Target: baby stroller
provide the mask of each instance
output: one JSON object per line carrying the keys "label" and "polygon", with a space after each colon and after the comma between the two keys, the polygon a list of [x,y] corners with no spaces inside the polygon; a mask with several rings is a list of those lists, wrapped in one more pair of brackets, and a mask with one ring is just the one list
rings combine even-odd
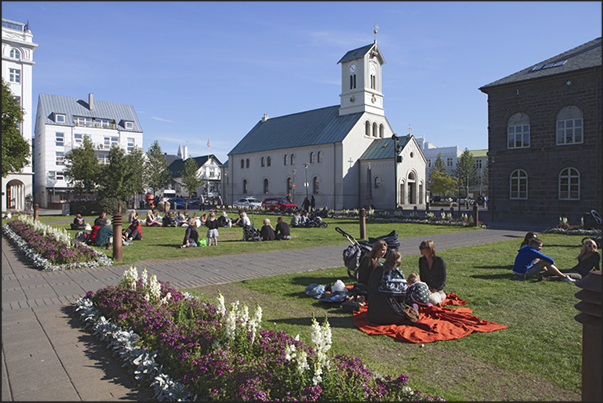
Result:
{"label": "baby stroller", "polygon": [[307,227],[312,228],[316,228],[318,227],[327,228],[329,223],[322,221],[321,217],[317,215],[314,215],[310,217],[310,221],[307,223]]}
{"label": "baby stroller", "polygon": [[[602,227],[602,223],[603,221],[599,213],[595,210],[590,210],[592,211],[586,213],[583,217],[584,229],[592,229],[601,231]],[[596,243],[598,248],[602,248],[602,235],[594,236],[584,237],[582,240],[582,245],[588,239],[593,239]]]}
{"label": "baby stroller", "polygon": [[246,225],[243,228],[244,232],[243,239],[245,241],[261,241],[261,236],[260,231],[252,226]]}
{"label": "baby stroller", "polygon": [[400,243],[397,239],[398,238],[397,233],[395,230],[386,235],[375,238],[369,237],[369,241],[358,241],[351,235],[343,230],[339,227],[335,227],[336,231],[340,233],[350,241],[351,245],[346,248],[343,252],[344,265],[346,266],[349,277],[357,281],[358,279],[358,268],[363,257],[370,252],[375,242],[379,240],[384,240],[387,244],[389,249],[399,249]]}

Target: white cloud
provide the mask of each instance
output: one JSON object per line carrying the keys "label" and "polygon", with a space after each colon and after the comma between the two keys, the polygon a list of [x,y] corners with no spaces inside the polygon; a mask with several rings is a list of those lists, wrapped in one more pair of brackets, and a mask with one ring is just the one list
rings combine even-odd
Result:
{"label": "white cloud", "polygon": [[153,119],[158,121],[171,123],[175,123],[174,121],[152,116],[154,117],[150,117]]}

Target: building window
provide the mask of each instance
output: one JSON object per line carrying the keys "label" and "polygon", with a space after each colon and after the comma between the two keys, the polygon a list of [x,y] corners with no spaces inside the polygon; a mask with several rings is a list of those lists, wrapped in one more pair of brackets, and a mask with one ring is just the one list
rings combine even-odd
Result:
{"label": "building window", "polygon": [[378,126],[376,122],[374,122],[373,125],[373,137],[377,137],[378,135],[378,131],[377,133],[378,127]]}
{"label": "building window", "polygon": [[83,135],[78,133],[75,133],[74,136],[74,143],[77,144],[81,144],[83,140]]}
{"label": "building window", "polygon": [[18,69],[9,69],[9,81],[15,83],[20,83],[21,75],[21,71]]}
{"label": "building window", "polygon": [[117,137],[111,137],[111,146],[118,146],[119,144],[119,138]]}
{"label": "building window", "polygon": [[521,113],[517,113],[509,118],[508,125],[508,149],[521,148],[526,148],[530,147],[530,128],[529,117],[525,114]]}
{"label": "building window", "polygon": [[380,177],[375,177],[374,182],[374,187],[375,189],[379,189],[381,185],[381,181]]}
{"label": "building window", "polygon": [[287,194],[291,194],[292,192],[292,180],[289,176],[287,179]]}
{"label": "building window", "polygon": [[244,169],[244,161],[245,160],[241,159],[241,169]]}
{"label": "building window", "polygon": [[243,193],[246,194],[247,194],[248,190],[248,183],[246,179],[244,180],[243,181]]}
{"label": "building window", "polygon": [[376,76],[373,74],[371,74],[370,77],[370,85],[371,89],[376,89]]}
{"label": "building window", "polygon": [[288,160],[288,156],[286,153],[284,156],[284,165],[287,165]]}
{"label": "building window", "polygon": [[576,169],[572,168],[564,168],[559,175],[559,200],[580,200],[580,177],[579,173]]}
{"label": "building window", "polygon": [[110,125],[110,121],[107,119],[95,119],[94,123],[94,127],[102,127],[100,128],[109,127]]}
{"label": "building window", "polygon": [[129,129],[130,130],[134,128],[134,123],[131,121],[125,121],[125,129]]}
{"label": "building window", "polygon": [[356,87],[356,74],[352,74],[351,76],[350,74],[350,89],[355,89]]}
{"label": "building window", "polygon": [[111,138],[109,137],[104,137],[104,149],[109,150],[111,146]]}
{"label": "building window", "polygon": [[309,162],[312,163],[316,162],[314,160],[314,152],[310,152],[309,158]]}
{"label": "building window", "polygon": [[291,165],[294,165],[295,163],[295,155],[293,154],[291,154],[291,158],[290,159]]}
{"label": "building window", "polygon": [[371,126],[369,121],[367,120],[365,123],[365,134],[366,136],[370,136],[370,132]]}
{"label": "building window", "polygon": [[64,152],[56,152],[56,165],[64,165]]}
{"label": "building window", "polygon": [[246,159],[246,168],[249,168],[250,164],[250,160],[248,159]]}
{"label": "building window", "polygon": [[55,145],[58,146],[64,146],[64,133],[60,132],[55,132]]}
{"label": "building window", "polygon": [[519,169],[512,172],[510,178],[510,199],[527,199],[528,191],[528,176],[524,170]]}
{"label": "building window", "polygon": [[475,159],[475,165],[476,169],[477,169],[481,170],[482,168],[482,161],[481,159],[477,159],[476,161]]}
{"label": "building window", "polygon": [[58,123],[65,123],[66,119],[64,114],[56,114],[55,117],[55,121]]}
{"label": "building window", "polygon": [[432,165],[430,164],[432,164],[430,159],[427,159],[427,167],[430,168],[431,168]]}
{"label": "building window", "polygon": [[134,150],[135,146],[135,139],[133,138],[127,138],[127,149],[128,153],[130,153]]}
{"label": "building window", "polygon": [[322,163],[322,152],[320,151],[318,151],[317,155],[317,159],[318,163]]}
{"label": "building window", "polygon": [[269,192],[269,183],[268,179],[264,179],[263,184],[263,192],[264,194],[268,194]]}
{"label": "building window", "polygon": [[108,153],[98,153],[96,155],[100,164],[106,165],[109,164],[109,157]]}
{"label": "building window", "polygon": [[452,157],[448,157],[447,160],[447,167],[453,167],[453,159]]}
{"label": "building window", "polygon": [[14,48],[10,50],[10,57],[12,58],[19,59],[21,58],[21,54],[19,50]]}
{"label": "building window", "polygon": [[267,166],[270,167],[271,165],[271,158],[269,155],[267,158]]}
{"label": "building window", "polygon": [[261,157],[261,167],[264,167],[265,165],[264,157]]}
{"label": "building window", "polygon": [[557,115],[556,120],[556,145],[579,144],[583,142],[583,115],[581,110],[577,106],[570,105],[561,109]]}
{"label": "building window", "polygon": [[384,125],[382,124],[380,124],[379,129],[379,136],[380,138],[384,138]]}
{"label": "building window", "polygon": [[318,177],[314,177],[313,180],[313,194],[318,194],[319,192],[319,181]]}
{"label": "building window", "polygon": [[57,171],[55,176],[55,180],[64,180],[64,175],[62,171]]}

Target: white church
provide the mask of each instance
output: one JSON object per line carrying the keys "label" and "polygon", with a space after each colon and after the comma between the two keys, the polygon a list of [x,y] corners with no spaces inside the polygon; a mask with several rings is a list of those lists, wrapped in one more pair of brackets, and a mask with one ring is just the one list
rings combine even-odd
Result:
{"label": "white church", "polygon": [[284,197],[290,193],[295,203],[301,206],[304,198],[314,196],[317,208],[350,209],[371,206],[378,209],[393,209],[400,206],[404,209],[425,209],[426,175],[426,160],[418,143],[412,134],[396,136],[385,115],[382,88],[382,66],[386,63],[375,40],[373,44],[349,51],[338,62],[341,66],[341,85],[340,104],[273,118],[263,117],[229,153],[223,180],[227,200],[234,201],[245,196],[253,196],[261,200],[268,197]]}

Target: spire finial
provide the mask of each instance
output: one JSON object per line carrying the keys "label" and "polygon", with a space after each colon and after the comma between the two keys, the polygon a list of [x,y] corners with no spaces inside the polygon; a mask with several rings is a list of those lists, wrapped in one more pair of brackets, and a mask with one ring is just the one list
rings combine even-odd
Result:
{"label": "spire finial", "polygon": [[408,128],[409,132],[408,134],[410,135],[411,133],[412,126],[411,128],[410,123],[407,128]]}
{"label": "spire finial", "polygon": [[374,42],[376,43],[377,41],[376,36],[378,32],[379,26],[376,24],[373,26],[374,30],[373,32],[375,36],[374,37]]}

